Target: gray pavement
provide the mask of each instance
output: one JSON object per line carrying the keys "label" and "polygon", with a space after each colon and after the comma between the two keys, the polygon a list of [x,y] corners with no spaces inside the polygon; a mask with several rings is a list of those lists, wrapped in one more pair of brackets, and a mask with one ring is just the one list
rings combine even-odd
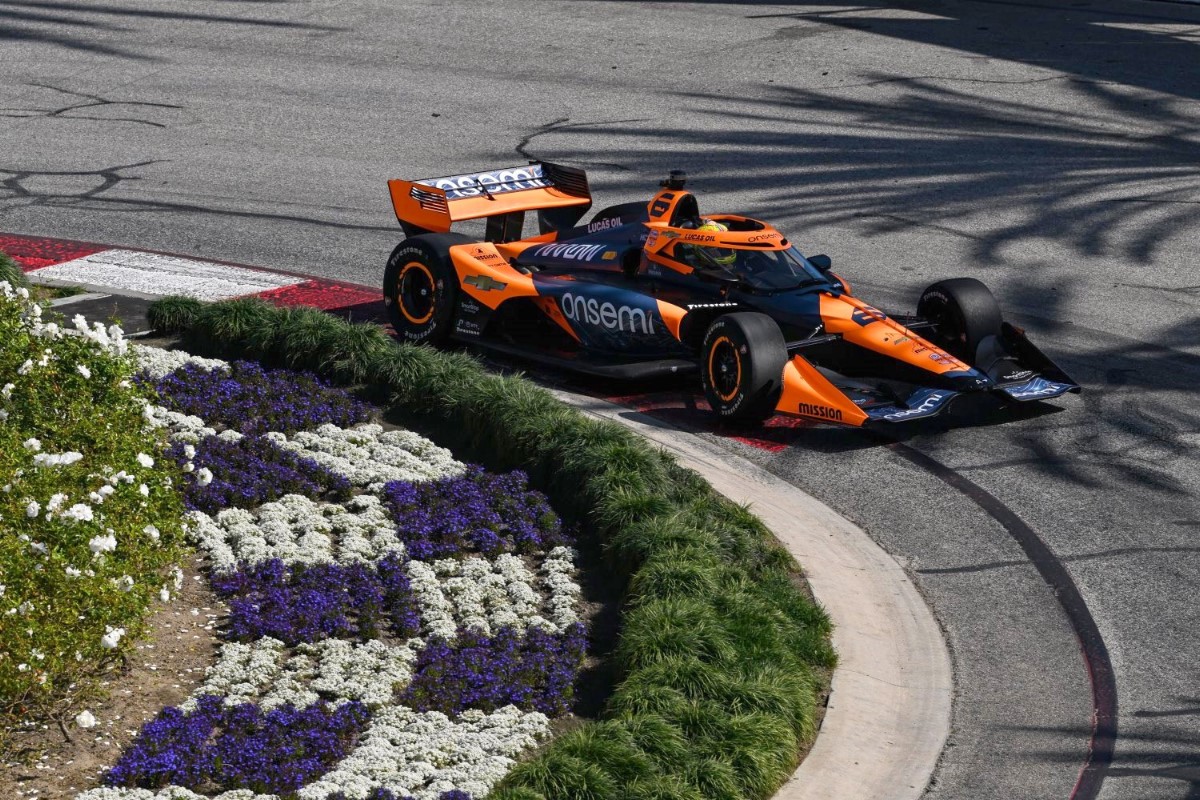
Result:
{"label": "gray pavement", "polygon": [[[643,198],[670,167],[688,169],[704,209],[745,211],[777,221],[808,252],[828,252],[858,292],[884,309],[911,309],[922,286],[943,276],[975,275],[994,287],[1005,309],[1086,386],[1086,394],[1053,404],[1063,410],[969,429],[914,429],[905,442],[966,476],[1013,510],[1062,558],[1099,625],[1116,669],[1120,706],[1118,754],[1100,795],[1105,798],[1200,798],[1200,644],[1196,586],[1200,571],[1196,388],[1200,383],[1200,108],[1200,7],[1169,3],[910,0],[896,3],[372,2],[194,0],[184,5],[132,0],[0,0],[0,230],[150,248],[374,283],[399,236],[383,184],[387,177],[426,177],[543,158],[587,166],[599,204]],[[1053,594],[1009,535],[965,497],[876,442],[845,431],[799,430],[777,454],[722,441],[852,517],[910,569],[948,634],[958,678],[953,732],[930,795],[949,798],[1067,798],[1085,756],[1091,711],[1089,682],[1074,636]]]}

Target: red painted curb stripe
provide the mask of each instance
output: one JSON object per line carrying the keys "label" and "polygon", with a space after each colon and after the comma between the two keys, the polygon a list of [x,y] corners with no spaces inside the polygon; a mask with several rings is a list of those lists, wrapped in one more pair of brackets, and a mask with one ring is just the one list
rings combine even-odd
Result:
{"label": "red painted curb stripe", "polygon": [[280,306],[309,306],[324,310],[333,310],[383,301],[383,293],[353,285],[318,279],[254,295]]}
{"label": "red painted curb stripe", "polygon": [[0,234],[0,251],[8,254],[27,272],[69,261],[109,249],[104,246],[75,241],[7,234]]}

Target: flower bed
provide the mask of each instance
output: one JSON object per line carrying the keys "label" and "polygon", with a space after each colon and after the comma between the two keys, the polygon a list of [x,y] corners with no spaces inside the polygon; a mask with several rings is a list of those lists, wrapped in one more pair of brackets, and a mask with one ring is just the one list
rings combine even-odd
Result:
{"label": "flower bed", "polygon": [[520,467],[563,515],[589,532],[583,546],[605,555],[608,578],[624,593],[621,634],[611,658],[618,685],[605,706],[605,721],[590,723],[560,737],[511,771],[488,797],[494,800],[537,800],[541,798],[765,798],[775,791],[793,771],[802,748],[815,737],[818,701],[834,662],[828,617],[805,595],[797,566],[749,511],[716,497],[705,482],[621,427],[587,419],[522,379],[488,374],[468,357],[384,341],[375,327],[349,324],[308,309],[276,309],[262,302],[241,300],[207,305],[171,297],[151,307],[151,323],[166,331],[180,331],[193,350],[230,357],[259,357],[283,364],[312,364],[324,378],[341,383],[364,383],[389,400],[391,412],[496,470]]}
{"label": "flower bed", "polygon": [[[166,708],[147,724],[102,779],[104,786],[82,793],[79,800],[297,797],[309,800],[380,798],[467,800],[487,794],[524,752],[549,736],[551,717],[568,714],[587,639],[580,617],[574,552],[544,497],[528,489],[523,474],[493,475],[453,460],[449,452],[410,432],[365,423],[366,408],[346,394],[305,375],[136,350],[146,368],[140,380],[163,397],[136,411],[142,422],[171,443],[165,453],[180,475],[176,490],[186,503],[185,522],[192,542],[207,557],[212,587],[230,608],[221,653],[202,684],[182,705]],[[198,398],[205,393],[222,398],[212,414]],[[268,430],[262,419],[287,430]]]}

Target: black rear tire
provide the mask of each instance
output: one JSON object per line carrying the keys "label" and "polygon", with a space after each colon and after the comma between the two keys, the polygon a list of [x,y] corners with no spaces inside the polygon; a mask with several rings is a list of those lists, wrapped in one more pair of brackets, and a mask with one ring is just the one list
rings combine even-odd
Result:
{"label": "black rear tire", "polygon": [[1000,336],[1002,317],[999,306],[989,289],[981,282],[973,278],[956,278],[941,281],[930,286],[922,293],[917,308],[917,315],[937,324],[937,333],[934,342],[950,353],[968,364],[975,364],[980,343],[989,336]]}
{"label": "black rear tire", "polygon": [[405,240],[393,250],[385,268],[383,291],[390,321],[398,336],[409,343],[441,344],[450,334],[459,291],[457,275],[449,254],[449,248],[455,245],[471,243],[473,239],[458,234],[443,233],[418,235]]}
{"label": "black rear tire", "polygon": [[783,370],[787,362],[786,342],[778,325],[767,315],[754,312],[740,312],[719,316],[706,330],[701,350],[701,376],[704,393],[715,414],[723,420],[739,422],[759,422],[773,415],[782,390]]}

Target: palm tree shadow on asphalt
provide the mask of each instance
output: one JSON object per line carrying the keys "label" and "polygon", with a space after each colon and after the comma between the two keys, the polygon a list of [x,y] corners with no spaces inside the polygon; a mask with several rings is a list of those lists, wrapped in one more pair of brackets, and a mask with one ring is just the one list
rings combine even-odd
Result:
{"label": "palm tree shadow on asphalt", "polygon": [[[1133,787],[1140,787],[1142,791],[1157,791],[1153,796],[1178,797],[1182,800],[1200,800],[1200,760],[1197,756],[1194,733],[1165,724],[1134,728],[1123,724],[1118,754],[1105,774],[1115,790],[1128,792]],[[1200,715],[1197,698],[1177,698],[1183,705],[1178,708],[1156,709],[1135,711],[1130,716],[1134,718],[1173,718]],[[1085,738],[1090,735],[1090,730],[1075,728],[1016,727],[1012,729],[1034,736],[1047,733],[1062,733]],[[1069,764],[1078,761],[1078,752],[1041,751],[1034,754],[1041,759]]]}

